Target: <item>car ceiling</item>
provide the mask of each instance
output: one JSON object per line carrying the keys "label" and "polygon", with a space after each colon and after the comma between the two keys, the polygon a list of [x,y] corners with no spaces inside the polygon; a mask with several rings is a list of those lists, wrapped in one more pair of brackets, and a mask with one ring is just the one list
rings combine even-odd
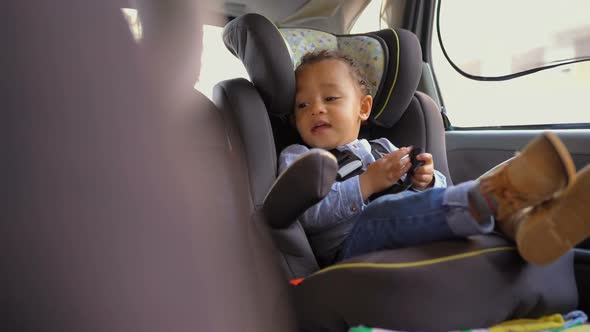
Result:
{"label": "car ceiling", "polygon": [[348,31],[355,21],[358,16],[371,0],[224,0],[223,4],[217,4],[216,10],[229,19],[248,13],[258,13],[265,16],[274,22],[278,27],[301,27],[312,28],[335,33],[344,33]]}

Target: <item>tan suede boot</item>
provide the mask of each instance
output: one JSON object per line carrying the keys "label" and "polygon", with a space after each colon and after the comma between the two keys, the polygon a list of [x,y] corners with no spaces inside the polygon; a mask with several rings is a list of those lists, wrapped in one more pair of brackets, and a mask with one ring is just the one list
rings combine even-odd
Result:
{"label": "tan suede boot", "polygon": [[577,176],[575,182],[555,198],[545,202],[525,213],[517,224],[516,231],[516,242],[521,256],[528,262],[541,265],[553,262],[590,235],[590,166],[586,166]]}
{"label": "tan suede boot", "polygon": [[481,177],[479,187],[483,195],[489,198],[488,205],[492,206],[499,224],[510,219],[517,212],[527,207],[534,206],[553,197],[558,192],[566,187],[575,177],[575,167],[567,149],[555,133],[545,132],[528,143],[516,157]]}

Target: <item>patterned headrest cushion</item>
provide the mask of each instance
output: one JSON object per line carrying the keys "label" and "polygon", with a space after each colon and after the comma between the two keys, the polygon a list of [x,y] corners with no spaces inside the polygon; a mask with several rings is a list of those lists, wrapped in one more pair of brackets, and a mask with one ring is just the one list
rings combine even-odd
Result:
{"label": "patterned headrest cushion", "polygon": [[243,61],[252,82],[261,96],[269,113],[279,118],[285,119],[292,113],[295,96],[295,79],[294,70],[303,55],[310,51],[321,49],[337,50],[352,57],[361,67],[368,79],[372,83],[373,107],[369,122],[378,126],[391,127],[401,118],[411,101],[418,85],[422,71],[422,54],[419,41],[412,32],[401,29],[387,29],[354,35],[338,35],[305,28],[278,28],[270,21],[262,15],[251,13],[235,18],[225,27],[223,36],[225,44],[231,52]]}
{"label": "patterned headrest cushion", "polygon": [[381,82],[383,74],[385,60],[384,49],[378,40],[369,36],[361,35],[336,36],[329,33],[310,29],[292,28],[283,28],[279,30],[289,48],[290,54],[294,67],[297,67],[301,59],[305,54],[313,51],[322,49],[337,50],[353,58],[363,71],[370,83],[371,95],[375,96],[377,88]]}

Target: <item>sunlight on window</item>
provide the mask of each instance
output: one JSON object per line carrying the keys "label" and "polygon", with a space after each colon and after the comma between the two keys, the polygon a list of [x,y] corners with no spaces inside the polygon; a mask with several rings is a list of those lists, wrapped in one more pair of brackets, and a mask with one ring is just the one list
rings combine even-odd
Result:
{"label": "sunlight on window", "polygon": [[[528,0],[515,1],[501,0],[493,2],[474,2],[470,0],[444,1],[441,8],[441,31],[446,50],[457,65],[470,74],[481,75],[503,75],[545,65],[561,60],[590,55],[590,26],[588,19],[590,2],[582,0],[564,2]],[[515,125],[529,125],[590,123],[590,112],[586,111],[590,102],[590,62],[583,62],[560,67],[501,82],[469,80],[455,71],[443,56],[436,34],[432,40],[433,65],[448,115],[453,126],[466,127]],[[502,24],[496,24],[500,16]]]}
{"label": "sunlight on window", "polygon": [[142,38],[142,27],[141,22],[139,18],[137,9],[127,8],[121,8],[122,13],[128,24],[133,37],[136,42],[140,41]]}
{"label": "sunlight on window", "polygon": [[[563,60],[590,55],[590,28],[589,17],[590,3],[586,0],[568,1],[567,5],[547,0],[543,1],[533,0],[524,1],[500,0],[492,2],[477,2],[470,0],[444,1],[441,10],[441,32],[443,41],[448,54],[458,66],[472,75],[497,76],[525,70]],[[497,24],[497,17],[502,17],[502,24]]]}
{"label": "sunlight on window", "polygon": [[380,29],[381,23],[380,25],[381,0],[372,0],[363,11],[354,24],[350,32],[352,34],[368,32],[372,31],[376,31]]}
{"label": "sunlight on window", "polygon": [[223,42],[222,37],[223,28],[209,25],[204,25],[203,30],[203,52],[201,62],[201,71],[199,80],[195,84],[194,88],[202,93],[210,99],[212,99],[213,86],[221,81],[233,78],[242,77],[248,79],[248,75],[244,66],[239,59],[229,52]]}

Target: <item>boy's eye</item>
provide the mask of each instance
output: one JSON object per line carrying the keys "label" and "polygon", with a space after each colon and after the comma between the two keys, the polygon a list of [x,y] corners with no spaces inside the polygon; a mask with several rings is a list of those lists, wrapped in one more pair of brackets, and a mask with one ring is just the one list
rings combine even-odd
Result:
{"label": "boy's eye", "polygon": [[297,109],[302,109],[308,106],[309,104],[310,103],[303,102],[301,103],[297,103],[296,106]]}
{"label": "boy's eye", "polygon": [[334,101],[340,98],[338,97],[330,96],[332,97],[328,97],[324,99],[327,101]]}

